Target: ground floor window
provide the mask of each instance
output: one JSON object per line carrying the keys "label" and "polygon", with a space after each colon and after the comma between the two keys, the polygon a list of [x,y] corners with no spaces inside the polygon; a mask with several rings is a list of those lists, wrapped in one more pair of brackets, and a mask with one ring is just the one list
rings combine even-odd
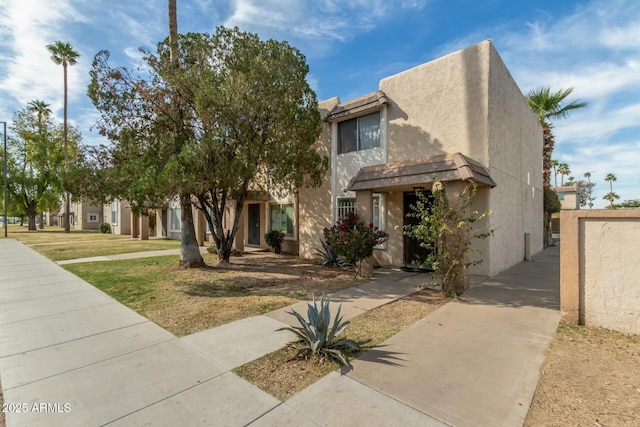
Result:
{"label": "ground floor window", "polygon": [[98,214],[89,214],[88,217],[88,222],[98,222]]}
{"label": "ground floor window", "polygon": [[[356,202],[356,198],[339,198],[336,205],[337,207],[336,217],[338,221],[339,220],[345,217],[348,213],[357,211],[355,206]],[[379,193],[378,195],[374,194],[373,196],[372,203],[373,225],[381,229],[381,223],[380,208],[381,202]]]}
{"label": "ground floor window", "polygon": [[181,207],[177,207],[175,208],[170,208],[169,211],[170,226],[169,227],[170,231],[180,231],[181,229]]}
{"label": "ground floor window", "polygon": [[347,216],[350,212],[356,213],[355,204],[356,198],[339,198],[337,201],[337,206],[336,219],[339,220]]}
{"label": "ground floor window", "polygon": [[294,207],[292,203],[286,204],[270,204],[271,230],[278,230],[286,235],[292,236],[294,233]]}

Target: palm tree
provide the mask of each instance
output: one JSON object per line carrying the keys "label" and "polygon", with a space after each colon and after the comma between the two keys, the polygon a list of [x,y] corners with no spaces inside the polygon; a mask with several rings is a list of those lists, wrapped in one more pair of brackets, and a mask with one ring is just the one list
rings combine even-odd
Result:
{"label": "palm tree", "polygon": [[591,174],[591,172],[586,172],[585,171],[584,176],[587,180],[588,183],[586,191],[589,193],[587,193],[588,199],[588,205],[591,210],[593,207],[593,201],[596,199],[592,197],[593,187],[596,184],[592,184],[590,180]]}
{"label": "palm tree", "polygon": [[[32,112],[36,113],[38,118],[38,128],[41,138],[45,137],[44,135],[42,123],[43,118],[48,116],[52,112],[49,108],[50,104],[48,104],[44,101],[40,100],[33,100],[28,103],[27,109]],[[39,228],[44,230],[44,224],[43,213],[41,210],[39,220]]]}
{"label": "palm tree", "polygon": [[[68,86],[67,71],[68,65],[75,65],[79,57],[79,53],[77,53],[69,43],[65,43],[60,41],[57,41],[52,44],[47,45],[47,48],[51,54],[51,60],[55,63],[63,66],[64,78],[64,146],[65,168],[65,174],[68,170],[68,150],[67,146],[68,134],[68,122],[67,118],[68,114]],[[66,192],[65,209],[65,232],[69,234],[70,230],[69,212],[70,210],[70,196],[68,192]]]}
{"label": "palm tree", "polygon": [[605,178],[605,181],[609,182],[610,186],[610,192],[603,197],[603,199],[608,200],[610,203],[609,209],[614,209],[614,208],[613,204],[614,200],[619,199],[619,196],[615,193],[613,192],[612,183],[613,182],[617,180],[616,176],[612,173],[608,173]]}
{"label": "palm tree", "polygon": [[570,111],[584,107],[588,104],[579,100],[575,100],[565,104],[566,98],[573,92],[573,88],[562,89],[552,93],[548,86],[528,92],[527,99],[529,105],[538,118],[543,129],[543,136],[544,140],[543,151],[543,186],[550,187],[551,158],[555,142],[555,138],[551,130],[553,126],[550,121],[559,118],[565,118]]}
{"label": "palm tree", "polygon": [[42,119],[47,116],[52,112],[49,108],[50,104],[48,104],[44,101],[35,99],[29,102],[28,105],[28,110],[37,114],[39,127],[42,125]]}
{"label": "palm tree", "polygon": [[554,187],[557,187],[557,175],[558,173],[557,168],[559,164],[559,161],[554,159],[553,158],[550,162],[550,166],[552,167],[554,176]]}
{"label": "palm tree", "polygon": [[557,171],[561,176],[561,186],[565,185],[564,184],[564,177],[565,175],[569,175],[571,172],[568,164],[566,163],[560,163],[559,162]]}
{"label": "palm tree", "polygon": [[[550,188],[551,159],[555,142],[555,138],[551,130],[552,128],[551,120],[566,117],[570,111],[584,107],[588,104],[579,100],[575,100],[565,104],[566,98],[572,93],[573,88],[565,89],[552,93],[550,87],[542,87],[542,88],[530,91],[527,96],[527,101],[529,105],[538,118],[543,130],[543,188]],[[552,246],[554,245],[551,233],[551,213],[545,210],[544,226],[545,228],[545,246]]]}

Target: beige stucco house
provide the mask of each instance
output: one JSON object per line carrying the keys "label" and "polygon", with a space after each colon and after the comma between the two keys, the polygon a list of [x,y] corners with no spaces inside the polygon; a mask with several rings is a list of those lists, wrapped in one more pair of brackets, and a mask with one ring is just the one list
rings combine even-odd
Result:
{"label": "beige stucco house", "polygon": [[113,201],[107,204],[103,205],[103,214],[104,222],[110,224],[111,228],[111,233],[121,235],[127,235],[131,234],[131,223],[132,221],[131,208],[129,204],[126,200],[114,199]]}
{"label": "beige stucco house", "polygon": [[415,202],[415,191],[429,191],[435,179],[447,181],[449,190],[454,192],[461,188],[463,180],[469,179],[477,182],[476,206],[478,210],[491,209],[489,220],[495,235],[489,239],[474,241],[475,248],[482,251],[484,262],[473,269],[476,274],[493,275],[523,260],[526,253],[534,254],[542,249],[542,129],[490,40],[486,41],[382,80],[377,92],[343,103],[336,97],[319,104],[327,120],[317,149],[331,158],[331,166],[321,188],[301,192],[297,206],[300,257],[312,257],[322,235],[322,228],[331,226],[344,211],[355,208],[389,234],[387,245],[374,253],[374,263],[382,265],[401,265],[414,263],[420,257],[419,248],[402,234],[410,204]]}
{"label": "beige stucco house", "polygon": [[[254,194],[244,205],[240,229],[236,237],[235,248],[266,247],[263,234],[270,229],[279,229],[286,235],[283,249],[306,258],[314,258],[323,236],[323,228],[332,226],[341,215],[356,209],[363,217],[388,233],[388,242],[374,252],[374,264],[399,266],[418,263],[424,255],[417,243],[405,237],[403,231],[410,205],[416,201],[416,191],[430,191],[434,180],[446,181],[449,192],[454,195],[469,179],[478,185],[474,208],[493,211],[486,226],[494,230],[493,238],[475,241],[474,246],[483,253],[484,262],[473,269],[475,274],[493,275],[540,251],[543,243],[542,162],[542,128],[491,42],[486,41],[384,79],[376,92],[343,103],[338,97],[319,102],[325,121],[316,149],[330,159],[330,167],[320,188],[302,190],[297,197],[276,199],[266,194]],[[158,215],[158,235],[179,238],[179,207],[175,206]],[[204,218],[197,217],[196,226],[201,243],[208,240]],[[233,218],[231,207],[225,218]]]}
{"label": "beige stucco house", "polygon": [[95,205],[82,201],[71,203],[71,207],[70,211],[71,215],[71,226],[77,230],[98,230],[100,222],[103,222],[103,209],[102,205]]}

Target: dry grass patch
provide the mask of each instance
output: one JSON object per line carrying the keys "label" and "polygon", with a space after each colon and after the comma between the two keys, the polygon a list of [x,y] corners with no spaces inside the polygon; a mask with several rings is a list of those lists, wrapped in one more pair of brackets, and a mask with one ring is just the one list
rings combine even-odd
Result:
{"label": "dry grass patch", "polygon": [[16,239],[27,245],[46,244],[64,243],[86,241],[91,241],[130,240],[130,236],[125,236],[113,234],[105,234],[98,231],[90,230],[73,230],[69,233],[65,233],[63,228],[55,226],[45,226],[44,230],[39,229],[35,231],[29,231],[26,225],[22,226],[15,224],[9,224],[8,231],[8,238]]}
{"label": "dry grass patch", "polygon": [[622,334],[612,331],[581,326],[560,325],[548,351],[536,392],[524,426],[640,426],[640,337]]}
{"label": "dry grass patch", "polygon": [[[332,359],[315,357],[309,358],[297,358],[296,344],[291,344],[286,347],[235,369],[234,372],[280,400],[284,401],[339,367],[339,363]],[[450,300],[438,291],[424,290],[364,313],[352,319],[345,332],[346,337],[359,343],[364,351],[380,344],[389,338],[427,315]],[[351,358],[359,355],[346,352]]]}
{"label": "dry grass patch", "polygon": [[311,298],[312,294],[332,293],[338,290],[366,283],[365,279],[354,279],[352,271],[327,268],[299,258],[262,252],[232,258],[230,264],[217,264],[217,259],[212,254],[204,254],[205,261],[212,267],[186,270],[178,270],[178,256],[171,256],[66,265],[65,268],[149,319],[178,336],[187,335],[247,317],[258,315]]}

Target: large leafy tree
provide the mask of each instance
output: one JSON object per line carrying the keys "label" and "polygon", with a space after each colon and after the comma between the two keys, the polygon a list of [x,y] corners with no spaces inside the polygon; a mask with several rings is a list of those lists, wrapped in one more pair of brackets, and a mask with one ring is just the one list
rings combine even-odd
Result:
{"label": "large leafy tree", "polygon": [[[8,157],[10,168],[10,174],[9,191],[13,200],[28,217],[28,230],[36,230],[36,215],[39,211],[53,209],[57,204],[62,193],[64,156],[63,149],[64,128],[56,124],[47,112],[46,105],[40,101],[32,101],[29,106],[17,112],[14,116],[11,128],[12,135],[9,139],[9,152]],[[80,138],[80,134],[74,127],[68,133],[69,149],[74,154]]]}
{"label": "large leafy tree", "polygon": [[[547,189],[551,188],[550,182],[550,178],[552,166],[552,156],[555,143],[555,138],[552,132],[552,121],[561,118],[565,118],[571,111],[585,107],[588,103],[577,100],[567,102],[567,98],[572,94],[574,88],[561,89],[553,93],[549,87],[543,87],[529,92],[527,96],[527,100],[529,105],[538,118],[543,129],[543,187]],[[545,246],[554,245],[551,233],[551,212],[545,211],[544,229],[545,231]]]}
{"label": "large leafy tree", "polygon": [[[67,173],[69,162],[68,137],[68,66],[76,64],[80,54],[76,52],[70,44],[61,41],[57,41],[52,44],[46,45],[51,55],[51,60],[55,63],[63,66],[64,100],[64,157],[65,161],[64,166]],[[70,208],[70,196],[68,191],[65,198],[65,232],[70,233],[70,228],[69,214]]]}
{"label": "large leafy tree", "polygon": [[[193,202],[203,213],[209,224],[221,261],[228,261],[244,203],[251,191],[266,191],[293,194],[303,186],[319,184],[328,163],[312,147],[320,133],[321,121],[315,95],[307,83],[308,66],[303,55],[285,42],[259,39],[256,35],[220,27],[215,34],[190,34],[178,36],[175,56],[170,41],[160,44],[156,55],[145,52],[149,75],[142,77],[123,67],[113,68],[108,65],[108,52],[100,52],[94,59],[89,95],[102,115],[98,128],[114,142],[97,157],[104,162],[95,170],[102,175],[104,186],[125,195],[134,205],[157,204],[168,197],[179,195],[183,202]],[[227,218],[228,229],[223,228],[223,216],[230,205],[235,208],[233,218]]]}

